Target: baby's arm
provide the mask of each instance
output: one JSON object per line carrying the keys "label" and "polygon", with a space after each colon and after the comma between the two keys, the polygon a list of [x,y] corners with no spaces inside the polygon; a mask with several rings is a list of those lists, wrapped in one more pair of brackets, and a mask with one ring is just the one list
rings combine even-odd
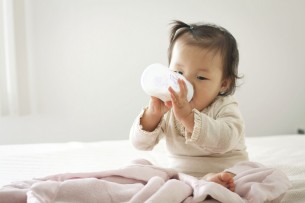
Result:
{"label": "baby's arm", "polygon": [[[152,150],[153,148],[159,141],[163,135],[164,121],[163,117],[163,113],[158,115],[158,109],[150,109],[150,107],[151,107],[153,102],[157,102],[159,101],[154,101],[154,97],[150,102],[150,106],[145,109],[138,115],[133,124],[130,131],[130,140],[134,147],[140,150]],[[162,108],[159,108],[159,110],[162,110]]]}
{"label": "baby's arm", "polygon": [[231,97],[219,99],[213,103],[209,115],[202,113],[197,110],[192,108],[186,98],[187,90],[186,86],[183,80],[178,79],[178,83],[180,88],[180,92],[176,92],[169,86],[169,91],[171,95],[172,109],[176,119],[183,125],[185,132],[186,143],[190,143],[195,144],[214,153],[224,153],[229,151],[236,147],[237,143],[242,139],[244,133],[243,130],[244,129],[243,120],[241,117],[237,102]]}
{"label": "baby's arm", "polygon": [[240,142],[244,139],[244,123],[241,117],[239,109],[237,103],[233,100],[224,103],[220,101],[215,105],[210,108],[212,108],[208,114],[202,113],[194,109],[194,128],[192,133],[188,133],[185,135],[186,141],[197,145],[210,151],[214,153],[225,153],[237,147]]}

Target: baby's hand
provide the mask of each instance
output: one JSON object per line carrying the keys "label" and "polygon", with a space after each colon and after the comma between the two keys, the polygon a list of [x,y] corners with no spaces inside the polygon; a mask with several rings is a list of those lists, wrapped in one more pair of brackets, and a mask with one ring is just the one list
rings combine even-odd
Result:
{"label": "baby's hand", "polygon": [[161,117],[167,112],[168,112],[169,108],[163,101],[156,97],[154,97],[152,96],[150,100],[148,110],[152,115],[156,116]]}
{"label": "baby's hand", "polygon": [[169,109],[162,100],[159,99],[155,97],[151,97],[150,102],[148,107],[145,111],[140,121],[141,124],[143,128],[143,130],[151,132],[156,128],[158,124],[161,120],[163,116]]}
{"label": "baby's hand", "polygon": [[184,80],[180,79],[178,79],[178,82],[180,90],[179,92],[175,92],[172,87],[169,87],[169,91],[171,95],[171,103],[173,110],[173,112],[177,120],[178,120],[191,132],[194,124],[192,123],[194,122],[193,117],[191,117],[193,114],[191,106],[187,100],[187,88],[185,83]]}

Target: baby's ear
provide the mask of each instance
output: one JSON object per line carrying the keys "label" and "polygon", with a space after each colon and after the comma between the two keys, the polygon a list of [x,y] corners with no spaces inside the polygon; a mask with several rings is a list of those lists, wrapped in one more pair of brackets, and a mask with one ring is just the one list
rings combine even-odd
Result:
{"label": "baby's ear", "polygon": [[231,80],[229,79],[223,79],[221,83],[221,87],[220,92],[222,94],[226,92],[229,88],[231,83]]}

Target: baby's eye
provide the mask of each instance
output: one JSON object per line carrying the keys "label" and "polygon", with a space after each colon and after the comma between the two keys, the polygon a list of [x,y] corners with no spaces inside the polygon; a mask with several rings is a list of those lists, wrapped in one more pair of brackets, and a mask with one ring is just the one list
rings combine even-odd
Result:
{"label": "baby's eye", "polygon": [[197,79],[202,80],[206,80],[208,79],[202,76],[197,76]]}
{"label": "baby's eye", "polygon": [[183,75],[183,72],[181,71],[175,71],[175,72],[180,74]]}

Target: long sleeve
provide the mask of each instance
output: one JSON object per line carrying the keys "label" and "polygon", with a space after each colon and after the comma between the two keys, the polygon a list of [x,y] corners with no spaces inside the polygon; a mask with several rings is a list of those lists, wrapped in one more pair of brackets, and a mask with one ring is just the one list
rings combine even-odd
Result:
{"label": "long sleeve", "polygon": [[237,103],[234,98],[230,96],[219,97],[208,107],[201,112],[195,109],[193,110],[194,114],[194,127],[192,133],[187,133],[183,125],[176,119],[172,110],[166,113],[157,127],[153,132],[147,132],[143,130],[140,121],[144,111],[136,118],[130,132],[130,139],[135,148],[142,150],[152,150],[161,138],[165,138],[169,161],[169,166],[180,172],[186,173],[197,177],[201,177],[210,172],[219,172],[239,162],[248,160],[244,138],[244,123]]}
{"label": "long sleeve", "polygon": [[159,141],[162,138],[163,134],[164,119],[162,118],[160,122],[154,131],[150,132],[144,131],[140,123],[140,120],[144,113],[145,109],[143,109],[139,115],[136,118],[131,128],[129,138],[131,142],[136,149],[148,151],[153,149],[154,147]]}
{"label": "long sleeve", "polygon": [[200,112],[195,109],[193,110],[195,123],[193,132],[186,134],[186,143],[192,143],[197,145],[202,148],[214,153],[225,153],[232,150],[236,148],[239,142],[244,139],[244,123],[239,110],[237,102],[231,99],[225,101],[221,100],[215,103],[207,113]]}

